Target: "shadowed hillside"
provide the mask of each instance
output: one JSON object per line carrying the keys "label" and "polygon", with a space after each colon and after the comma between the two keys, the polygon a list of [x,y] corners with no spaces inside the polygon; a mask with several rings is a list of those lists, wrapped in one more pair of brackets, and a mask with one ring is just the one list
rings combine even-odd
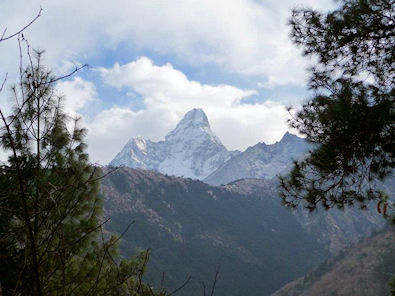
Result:
{"label": "shadowed hillside", "polygon": [[395,237],[394,228],[392,227],[371,237],[356,245],[344,251],[335,258],[327,261],[306,276],[288,284],[271,296],[311,296],[320,295],[324,296],[335,295],[362,296],[386,296],[391,294],[388,283],[395,272]]}
{"label": "shadowed hillside", "polygon": [[[165,286],[171,290],[179,285],[190,275],[192,279],[180,295],[202,295],[201,283],[211,284],[216,268],[220,266],[220,274],[215,295],[268,295],[288,282],[305,274],[329,256],[329,245],[321,234],[310,230],[306,225],[313,225],[318,222],[301,223],[297,213],[288,210],[281,205],[273,182],[261,180],[244,180],[221,187],[213,187],[199,181],[167,176],[155,172],[123,168],[108,175],[102,182],[102,193],[104,197],[105,215],[112,218],[106,228],[111,231],[120,232],[132,221],[136,221],[123,238],[121,244],[121,252],[127,256],[139,250],[150,249],[151,255],[146,280],[157,287],[161,285],[162,272],[165,273]],[[356,223],[365,225],[367,229],[377,228],[379,224],[363,217],[355,215],[341,227],[333,221],[333,228],[350,227],[354,232],[359,230],[346,224]],[[319,224],[325,223],[326,219],[318,219]],[[348,233],[352,236],[357,236],[362,234]]]}

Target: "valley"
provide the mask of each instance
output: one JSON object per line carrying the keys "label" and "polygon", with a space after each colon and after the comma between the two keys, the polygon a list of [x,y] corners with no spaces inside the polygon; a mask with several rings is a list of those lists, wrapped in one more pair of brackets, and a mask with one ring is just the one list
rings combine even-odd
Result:
{"label": "valley", "polygon": [[[235,295],[270,295],[288,283],[307,274],[331,258],[385,226],[387,222],[377,212],[373,202],[364,211],[357,206],[327,211],[322,208],[312,214],[302,207],[292,210],[282,206],[278,191],[278,175],[288,172],[293,161],[304,157],[312,146],[299,136],[286,133],[280,141],[270,145],[259,143],[243,151],[228,151],[211,129],[207,116],[202,109],[193,109],[186,114],[173,131],[169,132],[164,141],[155,142],[139,137],[131,139],[103,171],[109,174],[101,181],[101,191],[104,201],[105,217],[111,218],[106,227],[109,232],[121,233],[129,223],[133,222],[132,227],[123,236],[120,245],[122,256],[129,257],[145,250],[150,252],[145,281],[156,288],[165,287],[168,292],[182,285],[187,278],[192,277],[178,295],[202,295],[203,286],[210,286],[216,270],[220,270],[215,290],[216,296]],[[392,192],[394,183],[386,182],[387,192]]]}

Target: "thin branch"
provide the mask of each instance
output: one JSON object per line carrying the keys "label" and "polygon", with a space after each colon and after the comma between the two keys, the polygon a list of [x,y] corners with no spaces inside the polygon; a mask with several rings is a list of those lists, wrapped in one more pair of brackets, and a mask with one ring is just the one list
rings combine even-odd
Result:
{"label": "thin branch", "polygon": [[206,296],[206,286],[204,282],[200,283],[202,284],[203,290],[203,296]]}
{"label": "thin branch", "polygon": [[13,34],[12,34],[8,36],[4,37],[6,33],[7,29],[6,27],[3,32],[1,37],[0,38],[0,42],[5,41],[14,37],[18,35],[28,28],[29,27],[42,15],[42,12],[43,10],[41,6],[40,7],[38,14],[26,25],[18,31]]}
{"label": "thin branch", "polygon": [[169,296],[173,295],[182,289],[188,284],[192,277],[190,275],[183,284],[174,290],[170,293],[167,295]]}
{"label": "thin branch", "polygon": [[85,65],[79,66],[80,67],[75,66],[74,70],[65,75],[57,77],[53,79],[51,79],[43,83],[40,83],[38,84],[39,86],[45,84],[51,84],[60,80],[62,80],[66,78],[68,78],[72,76],[77,72],[84,68],[88,67],[90,65],[86,64],[83,64]]}
{"label": "thin branch", "polygon": [[165,272],[163,270],[162,274],[160,288],[161,291],[163,291],[164,287],[165,276]]}
{"label": "thin branch", "polygon": [[8,73],[7,74],[6,72],[5,77],[0,87],[0,93],[2,91],[7,79]]}
{"label": "thin branch", "polygon": [[99,282],[100,277],[105,259],[109,250],[110,246],[106,246],[102,227],[100,227],[101,233],[101,240],[102,246],[104,250],[102,258],[100,261],[100,263],[98,273],[97,273],[95,282],[86,293],[85,295],[89,295],[94,288],[96,288]]}
{"label": "thin branch", "polygon": [[217,281],[219,273],[220,268],[219,266],[216,270],[216,271],[213,284],[212,287],[210,296],[213,296],[214,294],[215,288]]}

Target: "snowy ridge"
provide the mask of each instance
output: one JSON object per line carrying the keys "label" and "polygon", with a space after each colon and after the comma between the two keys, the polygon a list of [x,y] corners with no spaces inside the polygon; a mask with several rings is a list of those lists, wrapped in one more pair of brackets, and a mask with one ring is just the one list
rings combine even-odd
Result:
{"label": "snowy ridge", "polygon": [[236,151],[228,151],[212,131],[207,117],[202,109],[193,109],[187,113],[172,131],[167,134],[164,141],[154,142],[139,137],[130,139],[119,154],[110,162],[110,166],[123,166],[148,170],[153,170],[165,174],[202,180],[211,185],[217,185],[226,184],[239,179],[249,178],[270,179],[290,169],[293,160],[300,159],[308,150],[309,146],[305,140],[287,132],[280,141],[270,145],[259,143],[246,149],[243,153]]}
{"label": "snowy ridge", "polygon": [[220,167],[236,153],[234,152],[229,152],[223,145],[217,136],[211,131],[209,122],[206,115],[202,109],[193,109],[187,113],[181,121],[177,124],[176,128],[167,135],[164,141],[154,142],[139,137],[131,139],[110,163],[111,166],[123,166],[157,171],[166,174],[192,178],[195,179],[203,179]]}
{"label": "snowy ridge", "polygon": [[247,150],[231,159],[225,164],[202,181],[212,185],[217,185],[226,184],[239,179],[249,178],[266,179],[270,179],[279,174],[286,172],[292,166],[292,161],[303,157],[308,150],[308,145],[305,140],[287,132],[280,141],[268,146],[264,143],[259,143],[254,146],[248,148]]}

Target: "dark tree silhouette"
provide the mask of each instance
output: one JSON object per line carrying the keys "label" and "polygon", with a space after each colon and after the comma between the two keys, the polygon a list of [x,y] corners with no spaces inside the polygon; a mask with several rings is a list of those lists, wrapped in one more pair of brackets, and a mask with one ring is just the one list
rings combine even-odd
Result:
{"label": "dark tree silhouette", "polygon": [[287,206],[295,207],[300,204],[313,211],[319,204],[327,209],[336,206],[341,208],[358,202],[363,208],[368,201],[374,199],[378,201],[378,208],[386,217],[393,206],[383,188],[383,181],[392,182],[391,178],[394,166],[394,72],[395,25],[394,0],[341,0],[338,9],[326,14],[310,9],[294,9],[289,23],[292,29],[291,37],[294,43],[302,47],[304,55],[313,56],[317,62],[310,70],[310,80],[309,85],[315,94],[290,121],[290,126],[297,129],[311,143],[313,148],[305,159],[294,163],[293,170],[287,175],[280,178],[282,200]]}

